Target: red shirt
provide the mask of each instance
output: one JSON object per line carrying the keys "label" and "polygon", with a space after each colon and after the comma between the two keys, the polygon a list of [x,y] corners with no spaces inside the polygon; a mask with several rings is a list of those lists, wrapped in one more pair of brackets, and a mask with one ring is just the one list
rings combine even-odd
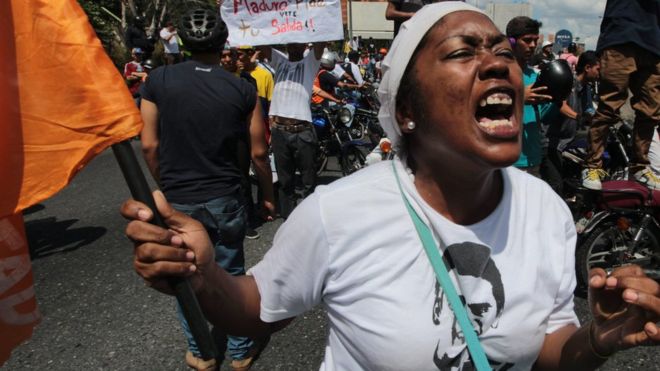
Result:
{"label": "red shirt", "polygon": [[129,90],[133,96],[137,93],[142,82],[142,79],[128,80],[133,72],[144,72],[144,69],[140,62],[132,61],[125,64],[124,69],[124,76],[127,82]]}

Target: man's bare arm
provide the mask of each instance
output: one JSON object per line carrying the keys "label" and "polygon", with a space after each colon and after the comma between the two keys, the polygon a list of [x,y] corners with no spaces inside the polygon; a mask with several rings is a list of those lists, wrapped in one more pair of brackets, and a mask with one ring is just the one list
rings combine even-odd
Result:
{"label": "man's bare arm", "polygon": [[157,182],[159,182],[159,173],[158,152],[159,142],[157,130],[158,124],[158,109],[155,103],[152,102],[143,98],[141,102],[141,113],[144,124],[141,134],[142,151],[146,163],[152,175]]}

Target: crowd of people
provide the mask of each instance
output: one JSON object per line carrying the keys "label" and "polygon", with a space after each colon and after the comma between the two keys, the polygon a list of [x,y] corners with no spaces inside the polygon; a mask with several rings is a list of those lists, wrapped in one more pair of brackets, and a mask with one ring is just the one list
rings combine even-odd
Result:
{"label": "crowd of people", "polygon": [[[323,370],[389,369],[595,369],[618,350],[659,343],[660,286],[635,265],[608,272],[592,269],[588,285],[593,319],[581,326],[573,309],[575,229],[570,211],[560,197],[562,160],[559,154],[582,126],[589,126],[589,163],[583,174],[585,187],[599,188],[603,135],[631,89],[636,116],[634,178],[652,188],[660,187],[649,167],[649,145],[658,120],[658,64],[660,45],[657,17],[660,1],[653,1],[655,15],[637,1],[608,0],[598,50],[553,55],[551,42],[538,45],[541,22],[527,17],[513,17],[502,34],[482,11],[461,1],[426,2],[389,2],[386,17],[395,21],[395,38],[388,50],[355,36],[343,45],[344,60],[324,43],[293,43],[277,47],[228,46],[226,26],[215,10],[193,9],[176,24],[168,22],[159,35],[166,50],[163,68],[146,67],[149,47],[134,42],[124,75],[142,113],[144,127],[141,138],[144,157],[161,190],[154,193],[158,209],[170,227],[168,231],[148,224],[154,211],[131,199],[122,206],[122,214],[130,220],[126,232],[135,244],[135,270],[154,288],[169,294],[168,276],[189,278],[223,355],[227,350],[233,370],[248,370],[271,335],[317,304],[326,306],[330,325]],[[327,186],[316,188],[315,155],[318,146],[309,105],[343,103],[335,88],[358,89],[371,81],[379,81],[379,120],[398,155],[394,160],[378,163]],[[246,273],[242,239],[259,237],[255,225],[278,216],[285,219],[264,259]],[[557,100],[545,86],[535,86],[541,68],[557,59],[566,60],[575,76],[570,96]],[[196,370],[216,370],[219,360],[203,358],[184,318],[180,319],[188,341],[187,364]],[[259,190],[255,205],[248,172],[252,163]],[[273,154],[278,178],[277,199],[269,161],[269,149]],[[655,34],[640,43],[641,32],[655,21]],[[190,52],[190,60],[180,63],[181,44]],[[599,81],[598,100],[592,85]]]}

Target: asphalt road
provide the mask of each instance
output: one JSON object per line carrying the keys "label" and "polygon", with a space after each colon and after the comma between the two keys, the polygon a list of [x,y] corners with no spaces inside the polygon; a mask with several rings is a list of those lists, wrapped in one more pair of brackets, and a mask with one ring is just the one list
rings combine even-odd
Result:
{"label": "asphalt road", "polygon": [[[130,196],[111,151],[106,151],[89,164],[68,187],[55,196],[25,212],[25,224],[32,256],[37,298],[43,319],[31,339],[15,350],[11,358],[0,370],[187,370],[184,360],[186,345],[175,314],[174,299],[147,288],[133,271],[131,261],[132,247],[123,234],[125,222],[117,213],[121,202]],[[253,370],[316,370],[322,360],[327,329],[324,313],[318,308],[297,319],[288,327],[275,335]],[[656,347],[623,352],[612,358],[601,370],[660,370],[660,354]],[[268,249],[281,220],[260,226],[261,239],[247,240],[245,245],[247,266],[252,266]],[[587,319],[584,299],[575,298],[581,321]],[[324,181],[329,182],[338,174],[330,172],[324,175]]]}

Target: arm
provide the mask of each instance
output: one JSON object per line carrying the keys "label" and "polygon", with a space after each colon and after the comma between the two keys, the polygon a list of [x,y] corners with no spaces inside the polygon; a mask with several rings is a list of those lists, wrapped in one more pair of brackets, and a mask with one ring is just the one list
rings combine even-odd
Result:
{"label": "arm", "polygon": [[568,325],[550,334],[546,335],[541,350],[540,354],[534,366],[534,370],[594,370],[605,362],[606,358],[598,357],[590,348],[589,332],[590,326],[586,326],[579,329],[573,325]]}
{"label": "arm", "polygon": [[317,86],[313,86],[313,93],[314,93],[320,96],[325,99],[327,99],[336,103],[342,103],[342,101],[333,95],[329,93]]}
{"label": "arm", "polygon": [[347,88],[356,89],[360,88],[360,85],[352,83],[342,82],[343,81],[338,81],[337,86],[341,88]]}
{"label": "arm", "polygon": [[561,115],[562,114],[567,117],[579,121],[578,113],[577,113],[570,107],[566,101],[565,100],[560,108]]}
{"label": "arm", "polygon": [[313,48],[314,54],[316,60],[320,60],[323,54],[326,44],[325,42],[317,42],[313,44]]}
{"label": "arm", "polygon": [[255,108],[248,118],[249,125],[250,139],[251,157],[258,180],[260,188],[263,193],[263,207],[267,212],[270,220],[275,216],[274,191],[273,193],[272,174],[268,157],[268,145],[266,140],[260,101],[258,95],[257,97]]}
{"label": "arm", "polygon": [[124,66],[124,77],[127,81],[132,82],[133,82],[140,79],[136,74],[137,73],[131,65],[132,64],[128,63]]}
{"label": "arm", "polygon": [[660,284],[648,277],[639,266],[631,265],[618,268],[609,275],[601,268],[591,269],[589,283],[589,300],[593,319],[591,323],[578,330],[573,326],[567,326],[546,336],[539,356],[534,369],[545,370],[593,370],[606,361],[608,357],[618,351],[638,346],[660,344],[660,330],[655,322],[660,316]]}
{"label": "arm", "polygon": [[158,147],[159,143],[157,131],[158,119],[158,109],[155,103],[152,102],[143,98],[141,104],[141,113],[144,124],[141,134],[141,139],[143,156],[151,174],[158,183],[159,181]]}
{"label": "arm", "polygon": [[122,205],[121,214],[130,221],[126,229],[126,234],[135,243],[134,256],[134,267],[137,273],[153,288],[165,293],[173,294],[166,279],[176,277],[187,277],[196,293],[201,307],[207,318],[214,324],[226,332],[258,338],[263,337],[286,326],[292,319],[287,319],[272,323],[266,323],[260,320],[260,296],[254,278],[250,276],[231,276],[215,263],[213,246],[205,230],[199,222],[182,213],[176,211],[169,205],[160,191],[155,191],[154,198],[159,211],[169,229],[165,229],[146,223],[153,218],[153,212],[145,205],[131,199]]}
{"label": "arm", "polygon": [[177,31],[169,32],[168,30],[166,34],[165,40],[169,42],[171,39],[177,35]]}
{"label": "arm", "polygon": [[404,12],[400,11],[397,9],[395,4],[391,2],[388,2],[388,5],[386,9],[385,18],[388,20],[396,21],[400,21],[402,22],[407,20],[412,17],[415,13],[408,12]]}
{"label": "arm", "polygon": [[350,75],[346,72],[343,72],[342,77],[343,78],[344,78],[352,82],[355,82],[355,79]]}

